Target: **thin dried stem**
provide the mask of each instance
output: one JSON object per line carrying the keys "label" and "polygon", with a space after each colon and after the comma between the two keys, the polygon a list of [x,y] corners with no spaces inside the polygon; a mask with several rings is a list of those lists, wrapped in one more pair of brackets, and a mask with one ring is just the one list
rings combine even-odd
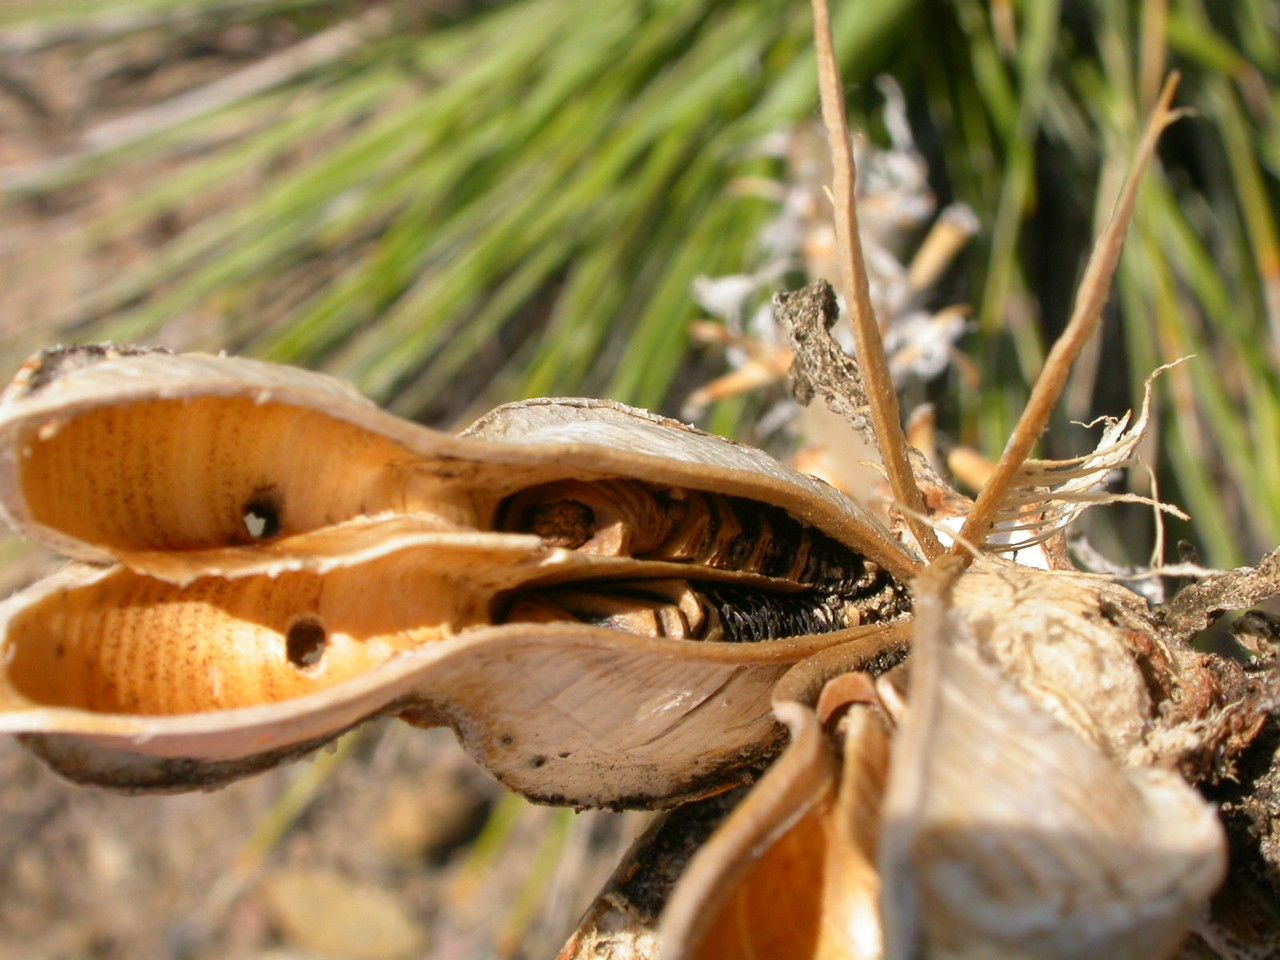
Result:
{"label": "thin dried stem", "polygon": [[1144,464],[1148,475],[1151,491],[1152,510],[1155,532],[1154,541],[1150,558],[1149,566],[1153,568],[1158,567],[1163,563],[1165,548],[1165,521],[1164,512],[1160,509],[1159,488],[1157,474],[1150,466]]}
{"label": "thin dried stem", "polygon": [[905,507],[905,520],[928,560],[940,555],[943,548],[932,529],[918,518],[926,513],[923,497],[915,481],[900,420],[899,408],[880,333],[870,300],[869,285],[858,229],[855,195],[856,171],[841,80],[836,62],[827,0],[813,0],[816,50],[823,119],[827,130],[832,157],[834,218],[845,290],[850,308],[858,360],[870,406],[871,421],[895,499]]}
{"label": "thin dried stem", "polygon": [[[1166,82],[1158,103],[1149,120],[1131,170],[1120,196],[1114,214],[1096,243],[1079,288],[1074,309],[1066,328],[1053,347],[1020,419],[990,478],[983,488],[961,532],[961,537],[973,543],[984,543],[1021,466],[1044,431],[1076,358],[1098,328],[1134,209],[1139,186],[1162,131],[1179,117],[1179,112],[1169,109],[1180,77],[1174,72]],[[954,545],[950,551],[970,562],[969,553]]]}

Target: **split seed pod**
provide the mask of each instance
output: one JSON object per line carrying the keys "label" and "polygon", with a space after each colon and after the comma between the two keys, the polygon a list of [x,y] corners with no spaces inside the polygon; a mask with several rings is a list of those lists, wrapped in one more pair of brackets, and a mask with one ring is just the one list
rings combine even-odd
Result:
{"label": "split seed pod", "polygon": [[417,724],[450,724],[470,751],[511,787],[536,798],[586,805],[656,804],[700,794],[736,780],[780,743],[768,693],[789,665],[829,646],[851,644],[868,663],[901,655],[911,561],[885,530],[841,495],[755,451],[640,411],[597,400],[540,400],[499,408],[456,437],[394,418],[331,377],[235,358],[84,348],[41,355],[23,369],[0,403],[0,505],[14,528],[80,561],[0,605],[0,731],[19,734],[56,768],[73,779],[129,789],[177,789],[215,784],[294,756],[377,714],[395,713]]}
{"label": "split seed pod", "polygon": [[[1087,960],[1094,957],[1152,960],[1172,956],[1226,872],[1226,842],[1213,807],[1172,770],[1117,761],[1122,739],[1093,741],[1052,690],[1032,689],[1008,670],[997,647],[1012,637],[983,634],[988,619],[956,605],[941,562],[915,580],[916,607],[911,660],[881,677],[841,672],[837,649],[797,666],[775,689],[775,711],[791,730],[793,740],[776,763],[694,856],[668,899],[659,929],[663,960],[716,960],[721,957],[766,956],[780,960],[960,960]],[[1080,630],[1053,636],[1076,617],[1065,603],[1052,612],[1025,592],[1019,622],[1037,646],[1090,645]],[[1019,570],[995,567],[968,578],[1019,580]],[[1021,578],[1024,588],[1047,577],[1033,572]]]}
{"label": "split seed pod", "polygon": [[[1096,743],[1050,712],[1063,701],[1013,680],[993,651],[993,638],[979,633],[986,626],[952,603],[949,573],[938,565],[915,582],[920,614],[914,626],[907,709],[894,741],[879,850],[886,960],[926,957],[947,960],[980,956],[1001,960],[1150,960],[1174,956],[1189,926],[1221,883],[1226,871],[1226,837],[1213,807],[1174,770],[1119,763],[1108,742]],[[1050,617],[1043,617],[1042,647],[1052,645]]]}

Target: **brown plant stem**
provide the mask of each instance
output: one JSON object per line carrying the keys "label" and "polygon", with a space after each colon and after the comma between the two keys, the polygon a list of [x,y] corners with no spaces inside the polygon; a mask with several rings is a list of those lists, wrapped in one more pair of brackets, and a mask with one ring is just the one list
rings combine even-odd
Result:
{"label": "brown plant stem", "polygon": [[[985,542],[1000,508],[1017,473],[1044,432],[1076,358],[1098,328],[1134,208],[1141,181],[1153,154],[1160,135],[1181,114],[1169,109],[1180,77],[1172,72],[1149,119],[1132,166],[1111,219],[1096,242],[1078,290],[1072,315],[1063,333],[1055,343],[1034,386],[1026,407],[988,481],[983,487],[961,531],[959,539],[980,545]],[[972,556],[957,542],[949,552],[971,563]]]}
{"label": "brown plant stem", "polygon": [[856,170],[840,75],[836,61],[827,0],[812,0],[822,114],[830,142],[833,170],[832,197],[842,276],[851,316],[859,365],[870,407],[870,417],[894,497],[905,507],[906,524],[930,561],[942,552],[942,547],[931,527],[922,518],[928,514],[912,471],[900,419],[899,407],[879,329],[870,300],[869,285],[858,229],[855,194]]}

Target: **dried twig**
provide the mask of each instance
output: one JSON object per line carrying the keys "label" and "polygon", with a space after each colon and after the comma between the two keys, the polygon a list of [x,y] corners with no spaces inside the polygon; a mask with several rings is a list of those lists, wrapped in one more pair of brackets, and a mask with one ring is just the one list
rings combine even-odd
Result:
{"label": "dried twig", "polygon": [[907,525],[929,560],[939,555],[943,550],[933,530],[917,518],[927,511],[915,481],[900,420],[899,407],[883,345],[870,300],[869,285],[858,229],[855,195],[856,171],[841,82],[835,57],[829,12],[826,0],[813,0],[817,57],[823,119],[827,129],[832,158],[834,218],[845,290],[848,297],[858,359],[869,401],[871,420],[894,496],[905,508]]}
{"label": "dried twig", "polygon": [[[1016,476],[1044,431],[1076,358],[1097,330],[1119,259],[1124,238],[1134,210],[1138,188],[1160,135],[1181,114],[1169,108],[1179,80],[1175,72],[1169,78],[1145,131],[1129,176],[1122,191],[1112,218],[1097,241],[1080,285],[1074,310],[1066,328],[1053,347],[1020,419],[991,477],[980,493],[961,533],[963,539],[980,544],[984,542]],[[967,552],[953,546],[953,554],[968,558]]]}

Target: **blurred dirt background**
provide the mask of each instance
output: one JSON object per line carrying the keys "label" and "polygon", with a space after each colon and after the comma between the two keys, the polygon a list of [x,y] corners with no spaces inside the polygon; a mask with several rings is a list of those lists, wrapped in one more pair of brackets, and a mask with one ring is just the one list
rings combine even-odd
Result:
{"label": "blurred dirt background", "polygon": [[188,958],[196,960],[339,958],[389,960],[416,958],[546,957],[554,954],[643,817],[534,808],[504,793],[462,753],[448,731],[421,731],[390,722],[353,735],[317,759],[262,775],[209,794],[126,797],[72,785],[57,779],[13,741],[0,743],[0,948],[3,960]]}

